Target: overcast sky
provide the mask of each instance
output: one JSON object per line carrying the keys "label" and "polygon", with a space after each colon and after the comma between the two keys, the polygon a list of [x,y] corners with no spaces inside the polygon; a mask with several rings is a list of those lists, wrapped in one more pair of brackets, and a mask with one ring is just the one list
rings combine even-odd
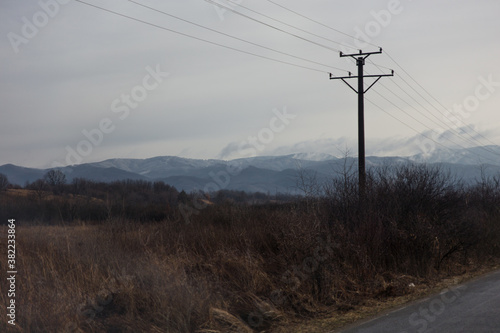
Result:
{"label": "overcast sky", "polygon": [[[329,71],[338,76],[357,71],[354,61],[343,58],[335,50],[358,52],[358,48],[371,52],[382,46],[385,53],[368,57],[380,68],[367,61],[366,72],[372,74],[396,72],[395,78],[382,78],[366,95],[366,132],[367,154],[388,155],[408,155],[443,147],[500,143],[500,79],[499,60],[500,2],[489,0],[399,1],[273,0],[250,0],[218,1],[237,11],[302,38],[292,36],[202,0],[166,1],[148,0],[141,3],[212,29],[298,57],[294,58],[221,35],[139,6],[126,0],[87,1],[94,4],[152,24],[251,53],[306,67],[302,68],[242,53],[181,35],[70,0],[2,0],[0,4],[1,58],[0,92],[1,104],[0,141],[0,162],[32,167],[44,167],[98,161],[110,158],[142,158],[165,155],[173,155],[192,158],[216,158],[229,159],[259,155],[317,152],[339,155],[346,149],[357,155],[357,95],[340,80],[329,80]],[[315,23],[276,5],[281,5],[320,22],[331,28]],[[268,18],[274,18],[316,35],[311,35]],[[244,7],[269,16],[260,16]]]}

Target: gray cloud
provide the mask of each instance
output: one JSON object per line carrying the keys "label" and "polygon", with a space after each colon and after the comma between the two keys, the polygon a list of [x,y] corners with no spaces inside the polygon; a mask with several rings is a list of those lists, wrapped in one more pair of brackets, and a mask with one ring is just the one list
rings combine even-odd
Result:
{"label": "gray cloud", "polygon": [[[15,53],[8,38],[10,32],[21,34],[24,16],[30,21],[41,8],[38,0],[17,1],[8,0],[0,2],[0,60],[2,64],[0,79],[1,120],[0,125],[0,164],[11,163],[33,166],[44,166],[65,157],[65,146],[74,146],[84,138],[81,131],[94,129],[103,118],[110,117],[117,127],[85,160],[90,162],[105,158],[184,154],[196,158],[230,157],[237,155],[237,144],[267,125],[272,108],[285,106],[300,117],[259,154],[269,154],[316,150],[332,153],[347,146],[356,153],[356,95],[340,82],[328,81],[328,74],[308,71],[210,45],[88,7],[74,1],[62,6],[55,17]],[[496,16],[500,9],[500,3],[487,0],[475,1],[412,2],[401,0],[403,10],[371,40],[374,44],[381,45],[422,84],[447,107],[463,102],[467,96],[474,93],[478,76],[492,75],[500,82],[500,71],[494,66],[500,46],[495,42],[500,25]],[[354,71],[353,63],[342,60],[337,54],[244,19],[233,13],[225,12],[223,21],[213,6],[202,0],[150,3],[160,9],[218,30],[299,56]],[[306,3],[294,0],[283,4],[352,35],[375,19],[372,13],[387,9],[388,1],[382,0],[340,4],[324,0]],[[402,153],[415,150],[412,130],[367,103],[366,110],[368,152],[375,154]],[[308,66],[315,66],[211,33],[139,7],[126,1],[112,0],[100,5],[159,25],[247,51]],[[159,64],[172,75],[135,108],[128,119],[120,121],[110,108],[113,101],[142,82],[146,67]],[[244,5],[336,41],[353,44],[350,38],[309,22],[264,1],[256,3],[244,1]],[[492,140],[498,139],[492,125],[500,122],[500,115],[497,111],[500,95],[498,90],[466,120]],[[387,112],[421,132],[437,127],[414,110],[378,86],[377,90],[403,109],[427,124],[423,127],[372,91],[366,96]],[[385,85],[421,112],[427,112],[389,80],[384,80]],[[398,75],[405,75],[386,55],[372,57],[376,63],[396,70]],[[399,84],[434,113],[429,101],[436,105],[430,97],[424,100],[398,80]],[[381,72],[370,64],[367,69],[372,72]],[[317,42],[329,43],[315,37],[307,36]]]}

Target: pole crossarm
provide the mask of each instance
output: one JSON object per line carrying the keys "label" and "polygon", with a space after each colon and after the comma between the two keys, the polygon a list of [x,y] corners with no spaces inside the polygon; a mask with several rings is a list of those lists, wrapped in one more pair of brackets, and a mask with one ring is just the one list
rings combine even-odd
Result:
{"label": "pole crossarm", "polygon": [[379,51],[373,52],[362,52],[362,50],[359,50],[359,53],[345,54],[342,52],[340,52],[340,57],[353,57],[357,59],[359,57],[365,56],[364,59],[365,59],[369,56],[375,54],[381,54],[382,52],[382,48],[380,48]]}
{"label": "pole crossarm", "polygon": [[357,76],[353,76],[352,77],[351,72],[349,72],[349,76],[339,77],[334,76],[332,73],[328,73],[330,74],[330,79],[344,79],[357,78]]}
{"label": "pole crossarm", "polygon": [[[363,92],[365,93],[372,87],[383,77],[387,77],[394,76],[394,71],[393,69],[391,74],[371,75],[364,75],[363,78],[370,78],[374,77],[378,78]],[[330,80],[336,79],[340,79],[341,80],[345,83],[353,90],[357,93],[359,92],[349,84],[346,80],[355,78],[358,79],[358,77],[356,76],[350,76],[352,75],[341,77],[337,77],[330,73]]]}

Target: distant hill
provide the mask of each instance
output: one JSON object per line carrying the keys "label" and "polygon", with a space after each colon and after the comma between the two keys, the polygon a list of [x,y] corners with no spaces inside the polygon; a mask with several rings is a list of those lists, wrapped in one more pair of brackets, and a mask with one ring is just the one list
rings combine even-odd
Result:
{"label": "distant hill", "polygon": [[23,185],[27,182],[32,182],[38,179],[43,177],[45,170],[28,168],[21,167],[10,164],[5,164],[7,165],[0,166],[0,173],[5,174],[8,178],[9,182],[13,184]]}
{"label": "distant hill", "polygon": [[[108,182],[130,179],[135,180],[162,181],[184,191],[230,189],[250,192],[281,193],[298,193],[297,182],[300,171],[316,175],[317,181],[324,181],[339,174],[347,165],[357,169],[357,158],[339,158],[326,154],[309,153],[280,156],[272,156],[245,158],[228,161],[212,159],[208,160],[192,159],[170,156],[157,157],[145,159],[111,159],[100,162],[64,167],[60,169],[66,176],[69,183],[76,178],[84,178],[95,181]],[[418,155],[407,157],[366,157],[367,168],[408,163],[424,163],[438,165],[467,182],[471,182],[480,178],[483,171],[486,176],[500,175],[500,146],[489,146],[458,150],[437,150],[428,156]],[[11,183],[20,185],[40,179],[48,170],[28,168],[7,164],[0,167],[0,173],[5,174]],[[485,152],[499,152],[497,156]],[[487,161],[477,156],[488,156]]]}

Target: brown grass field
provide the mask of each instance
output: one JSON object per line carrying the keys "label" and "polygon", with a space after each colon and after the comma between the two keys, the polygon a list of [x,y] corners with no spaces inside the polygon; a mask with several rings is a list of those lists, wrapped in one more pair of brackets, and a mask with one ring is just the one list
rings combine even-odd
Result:
{"label": "brown grass field", "polygon": [[[294,202],[251,205],[247,204],[221,203],[207,206],[186,220],[176,209],[168,218],[156,222],[140,221],[117,216],[107,217],[104,222],[62,219],[49,223],[42,221],[16,221],[17,278],[16,285],[16,327],[8,325],[3,314],[0,326],[2,332],[326,332],[362,317],[416,298],[451,283],[455,283],[496,265],[500,256],[500,191],[498,186],[483,184],[467,189],[450,186],[435,174],[419,169],[416,174],[407,175],[405,182],[384,183],[383,178],[370,183],[367,200],[361,205],[347,183],[332,183],[325,197],[308,198]],[[64,193],[41,198],[3,193],[0,207],[4,212],[16,202],[20,206],[55,201],[65,207],[64,201],[76,198]],[[1,228],[0,271],[6,272],[6,222]],[[1,284],[0,311],[6,314],[7,284],[3,277]],[[58,215],[65,217],[62,207]]]}

